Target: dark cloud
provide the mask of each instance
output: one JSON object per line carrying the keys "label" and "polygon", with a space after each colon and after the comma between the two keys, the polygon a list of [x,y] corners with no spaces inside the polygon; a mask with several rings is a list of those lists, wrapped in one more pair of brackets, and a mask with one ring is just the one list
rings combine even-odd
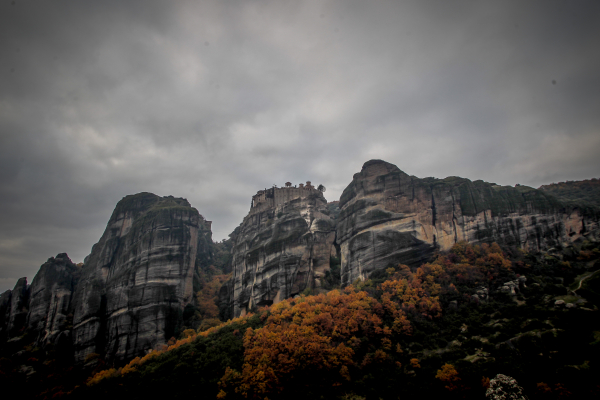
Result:
{"label": "dark cloud", "polygon": [[326,198],[334,201],[366,160],[381,157],[413,175],[442,177],[455,175],[507,184],[521,183],[536,186],[554,181],[599,176],[600,104],[599,2],[591,1],[374,1],[325,1],[303,2],[261,1],[29,1],[0,3],[0,167],[0,290],[10,288],[20,276],[32,277],[46,258],[65,251],[76,261],[82,261],[101,234],[114,206],[125,195],[142,191],[186,197],[213,225],[215,239],[221,240],[239,224],[248,210],[251,195],[261,188],[310,180],[327,186]]}

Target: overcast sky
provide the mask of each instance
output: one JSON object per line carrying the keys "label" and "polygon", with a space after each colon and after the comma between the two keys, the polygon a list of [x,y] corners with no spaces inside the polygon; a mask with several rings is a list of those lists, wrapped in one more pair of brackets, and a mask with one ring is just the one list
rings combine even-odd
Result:
{"label": "overcast sky", "polygon": [[282,1],[122,1],[2,0],[0,4],[0,292],[13,287],[18,277],[27,276],[30,282],[45,259],[65,251],[74,262],[81,262],[101,236],[115,205],[123,196],[144,191],[187,198],[213,226],[213,239],[222,240],[243,220],[256,190],[290,181],[296,184],[307,180],[327,186],[326,199],[335,201],[367,159],[385,159],[411,175],[443,178],[453,175],[510,185],[517,183],[532,185],[600,177],[600,1],[532,1]]}

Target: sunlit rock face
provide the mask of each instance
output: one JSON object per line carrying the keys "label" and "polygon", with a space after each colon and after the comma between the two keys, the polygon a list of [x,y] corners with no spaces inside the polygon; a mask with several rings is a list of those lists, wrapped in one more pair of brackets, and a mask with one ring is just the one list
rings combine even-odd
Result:
{"label": "sunlit rock face", "polygon": [[67,254],[63,253],[49,259],[43,264],[31,283],[30,290],[29,312],[27,319],[28,329],[36,333],[36,343],[43,345],[50,343],[71,343],[70,330],[72,323],[72,297],[80,270],[70,259]]}
{"label": "sunlit rock face", "polygon": [[510,187],[456,177],[442,179],[428,178],[420,179],[405,173],[392,164],[379,160],[372,160],[365,163],[360,173],[355,174],[352,181],[344,191],[340,199],[340,213],[337,228],[337,241],[341,249],[342,285],[346,285],[359,278],[365,279],[371,272],[401,263],[416,265],[428,259],[435,249],[448,250],[458,241],[467,241],[473,243],[494,241],[505,244],[519,246],[531,251],[545,250],[576,239],[585,233],[598,228],[598,216],[564,204],[542,191],[523,186]]}
{"label": "sunlit rock face", "polygon": [[99,242],[93,246],[91,254],[86,258],[79,282],[74,293],[73,341],[76,361],[82,362],[89,353],[99,353],[109,360],[127,359],[138,355],[165,342],[178,331],[184,307],[193,300],[193,276],[198,250],[199,236],[206,236],[210,240],[210,222],[205,220],[184,198],[160,197],[146,192],[124,197],[117,205]]}
{"label": "sunlit rock face", "polygon": [[254,307],[272,304],[300,293],[307,288],[318,289],[325,274],[329,268],[330,256],[335,254],[333,243],[335,239],[334,225],[325,199],[322,193],[312,187],[273,188],[258,192],[253,198],[251,210],[231,236],[234,241],[232,256],[233,277],[221,291],[221,298],[234,316],[243,315]]}

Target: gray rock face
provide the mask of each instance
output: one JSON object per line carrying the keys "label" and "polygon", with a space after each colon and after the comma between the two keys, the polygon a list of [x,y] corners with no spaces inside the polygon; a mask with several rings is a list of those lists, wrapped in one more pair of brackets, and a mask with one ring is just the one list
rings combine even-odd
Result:
{"label": "gray rock face", "polygon": [[392,164],[379,160],[368,161],[342,194],[339,205],[341,210],[337,227],[337,242],[341,246],[342,268],[342,285],[348,285],[358,278],[365,279],[373,271],[400,263],[416,265],[426,260],[435,249],[448,250],[458,241],[467,241],[473,243],[495,241],[499,243],[518,246],[535,251],[544,250],[576,239],[584,233],[598,228],[598,215],[584,215],[579,209],[566,206],[542,191],[523,186],[514,187],[504,187],[480,181],[472,182],[465,178],[451,177],[442,180],[433,178],[420,179],[406,174]]}
{"label": "gray rock face", "polygon": [[253,198],[251,210],[242,223],[231,236],[234,241],[232,252],[233,277],[220,293],[234,316],[243,315],[255,306],[269,305],[298,294],[306,288],[319,288],[325,273],[329,268],[330,256],[336,254],[333,245],[335,237],[334,225],[325,199],[322,193],[309,187],[302,190],[295,188],[275,188],[259,192]]}
{"label": "gray rock face", "polygon": [[73,335],[76,361],[82,362],[89,353],[103,354],[107,360],[113,360],[130,358],[167,341],[178,330],[184,307],[193,300],[193,277],[200,236],[210,236],[210,222],[205,220],[186,200],[170,197],[161,197],[148,193],[142,193],[123,198],[117,205],[102,237],[85,260],[81,278],[75,290],[73,301],[74,306]]}
{"label": "gray rock face", "polygon": [[6,291],[0,298],[0,341],[14,341],[26,331],[34,334],[36,345],[56,344],[58,349],[74,352],[76,362],[82,362],[89,353],[97,353],[108,362],[131,358],[168,341],[181,326],[184,308],[193,301],[193,282],[195,269],[210,262],[212,249],[211,222],[205,220],[185,199],[157,196],[148,192],[124,197],[117,205],[99,242],[93,248],[82,269],[73,264],[66,254],[60,254],[44,263],[29,287],[26,278],[20,278],[13,291]]}
{"label": "gray rock face", "polygon": [[0,298],[0,338],[3,339],[19,336],[25,331],[29,302],[29,286],[25,277],[18,280],[13,290],[4,292]]}
{"label": "gray rock face", "polygon": [[5,340],[8,336],[8,323],[10,316],[12,292],[10,289],[0,295],[0,339]]}
{"label": "gray rock face", "polygon": [[71,328],[72,320],[72,307],[71,300],[80,270],[69,258],[66,253],[62,253],[44,263],[34,278],[30,287],[30,298],[27,322],[28,329],[32,330],[37,333],[37,343],[42,344],[55,341],[62,332],[67,331]]}

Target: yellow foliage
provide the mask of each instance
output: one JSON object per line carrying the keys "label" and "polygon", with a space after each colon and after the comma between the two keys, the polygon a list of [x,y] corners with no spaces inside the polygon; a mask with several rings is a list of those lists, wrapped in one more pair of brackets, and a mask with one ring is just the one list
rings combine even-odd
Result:
{"label": "yellow foliage", "polygon": [[435,377],[445,383],[445,388],[450,391],[455,391],[458,387],[456,383],[461,380],[455,368],[452,364],[445,364],[442,369],[437,371],[437,373]]}
{"label": "yellow foliage", "polygon": [[87,380],[86,385],[88,386],[92,386],[98,383],[102,380],[108,378],[112,378],[120,375],[118,370],[114,368],[109,368],[111,369],[101,371],[97,373],[92,377]]}

